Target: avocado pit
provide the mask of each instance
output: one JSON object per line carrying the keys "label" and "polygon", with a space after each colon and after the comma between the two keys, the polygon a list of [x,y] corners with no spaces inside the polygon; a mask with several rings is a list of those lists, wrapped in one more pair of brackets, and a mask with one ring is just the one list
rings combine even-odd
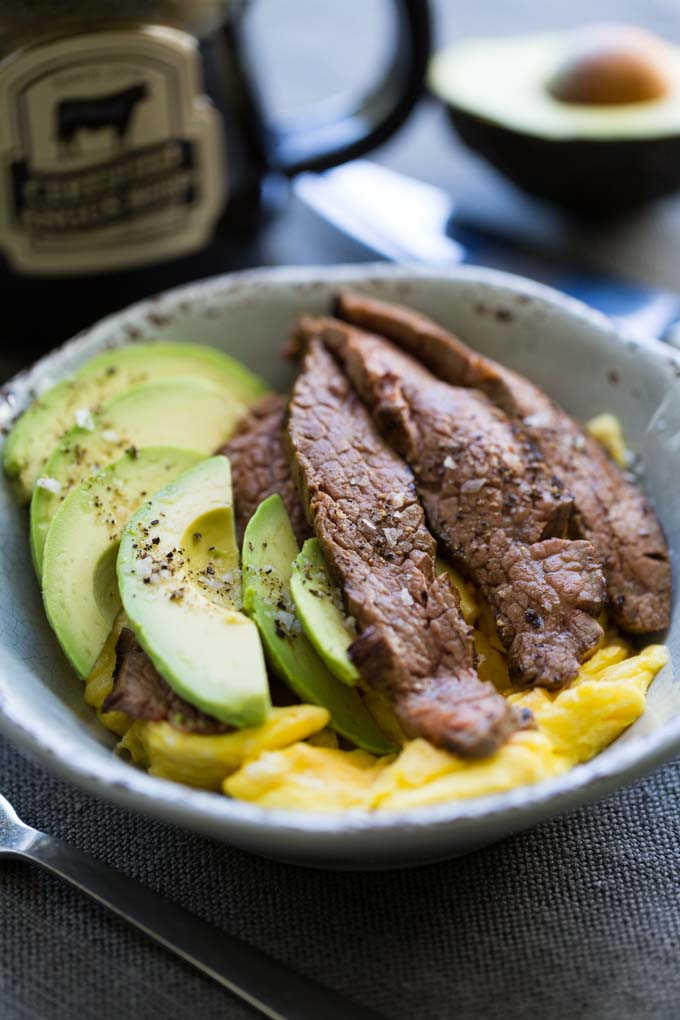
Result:
{"label": "avocado pit", "polygon": [[613,105],[645,102],[663,98],[671,91],[671,77],[667,50],[661,39],[640,28],[624,25],[595,25],[576,32],[563,62],[548,84],[548,90],[555,99],[565,103],[603,105]]}

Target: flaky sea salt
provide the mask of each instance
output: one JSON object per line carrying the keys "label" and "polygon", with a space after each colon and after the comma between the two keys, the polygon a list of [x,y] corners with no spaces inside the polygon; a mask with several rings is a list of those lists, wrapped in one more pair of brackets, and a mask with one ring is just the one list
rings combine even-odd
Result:
{"label": "flaky sea salt", "polygon": [[477,493],[483,488],[486,483],[486,478],[479,477],[477,478],[469,479],[462,484],[461,489],[461,493]]}
{"label": "flaky sea salt", "polygon": [[36,487],[46,490],[54,494],[58,494],[62,490],[62,485],[57,479],[44,476],[37,479],[36,483]]}
{"label": "flaky sea salt", "polygon": [[137,572],[142,579],[150,578],[153,571],[153,559],[148,556],[139,559],[137,563]]}
{"label": "flaky sea salt", "polygon": [[445,469],[450,470],[454,469],[456,466],[454,459],[448,454],[443,461],[443,465]]}
{"label": "flaky sea salt", "polygon": [[95,423],[89,409],[85,408],[77,408],[74,414],[75,421],[77,426],[88,431],[93,431],[95,427]]}
{"label": "flaky sea salt", "polygon": [[117,432],[111,429],[107,429],[102,431],[101,435],[104,440],[109,443],[117,443],[120,441],[120,437]]}
{"label": "flaky sea salt", "polygon": [[410,593],[407,589],[403,588],[399,590],[399,598],[403,605],[408,606],[412,605],[414,601]]}
{"label": "flaky sea salt", "polygon": [[393,547],[397,542],[399,537],[399,533],[398,529],[386,527],[383,530],[384,537],[389,546]]}
{"label": "flaky sea salt", "polygon": [[286,631],[291,632],[298,619],[294,613],[284,610],[280,610],[277,614],[277,618],[282,626]]}
{"label": "flaky sea salt", "polygon": [[542,412],[537,412],[531,415],[527,416],[523,419],[525,426],[532,427],[538,428],[550,426],[552,419],[550,413],[546,411]]}

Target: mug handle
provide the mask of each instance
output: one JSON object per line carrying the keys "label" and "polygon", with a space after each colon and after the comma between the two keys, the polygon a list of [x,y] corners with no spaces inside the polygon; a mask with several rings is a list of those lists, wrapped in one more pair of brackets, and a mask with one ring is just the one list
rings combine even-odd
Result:
{"label": "mug handle", "polygon": [[428,0],[394,0],[397,18],[397,36],[394,54],[384,79],[361,99],[357,107],[346,111],[331,123],[305,124],[304,120],[285,128],[268,125],[265,129],[265,143],[271,168],[289,176],[305,171],[319,171],[355,158],[378,146],[396,131],[406,119],[421,94],[431,48],[431,20]]}

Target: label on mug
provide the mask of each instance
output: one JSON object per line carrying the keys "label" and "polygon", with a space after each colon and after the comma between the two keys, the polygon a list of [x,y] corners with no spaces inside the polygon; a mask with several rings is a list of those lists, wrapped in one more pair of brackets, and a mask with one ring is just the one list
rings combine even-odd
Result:
{"label": "label on mug", "polygon": [[134,30],[80,34],[33,47],[7,58],[0,67],[0,246],[16,270],[47,275],[71,275],[128,268],[197,251],[208,239],[226,199],[226,173],[221,116],[203,93],[198,45],[192,36],[173,29],[151,26]]}

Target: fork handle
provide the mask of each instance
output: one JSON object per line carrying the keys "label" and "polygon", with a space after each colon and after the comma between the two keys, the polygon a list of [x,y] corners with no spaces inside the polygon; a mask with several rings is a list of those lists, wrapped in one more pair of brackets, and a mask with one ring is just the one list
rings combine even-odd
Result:
{"label": "fork handle", "polygon": [[74,886],[219,983],[265,1016],[275,1020],[378,1020],[377,1014],[358,1005],[302,975],[190,913],[142,884],[79,850],[45,834],[37,832],[15,855],[32,861]]}

